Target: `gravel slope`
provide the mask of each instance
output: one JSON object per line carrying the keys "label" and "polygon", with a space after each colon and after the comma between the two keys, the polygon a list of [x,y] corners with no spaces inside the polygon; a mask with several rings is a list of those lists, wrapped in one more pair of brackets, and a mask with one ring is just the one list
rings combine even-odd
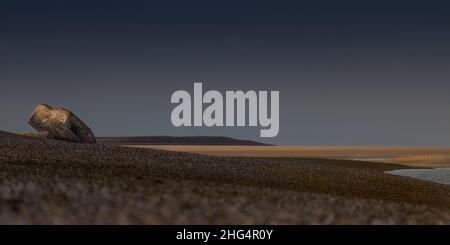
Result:
{"label": "gravel slope", "polygon": [[298,159],[229,158],[103,145],[87,145],[24,137],[0,132],[0,223],[43,224],[381,224],[450,224],[450,190],[448,186],[382,173],[394,169],[395,165],[328,160]]}

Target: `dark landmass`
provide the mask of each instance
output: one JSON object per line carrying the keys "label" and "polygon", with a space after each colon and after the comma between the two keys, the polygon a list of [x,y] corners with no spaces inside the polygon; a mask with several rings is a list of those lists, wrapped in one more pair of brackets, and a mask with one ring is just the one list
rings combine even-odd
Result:
{"label": "dark landmass", "polygon": [[266,144],[254,141],[248,140],[243,140],[235,139],[227,137],[209,136],[178,137],[166,136],[145,136],[143,137],[98,137],[97,139],[98,143],[102,144],[121,145],[219,145],[242,146],[267,146],[270,144]]}
{"label": "dark landmass", "polygon": [[450,224],[450,186],[385,174],[383,171],[402,167],[394,165],[352,161],[292,158],[288,159],[280,158],[272,159],[235,157],[231,158],[108,145],[79,144],[0,133],[0,224],[7,224]]}

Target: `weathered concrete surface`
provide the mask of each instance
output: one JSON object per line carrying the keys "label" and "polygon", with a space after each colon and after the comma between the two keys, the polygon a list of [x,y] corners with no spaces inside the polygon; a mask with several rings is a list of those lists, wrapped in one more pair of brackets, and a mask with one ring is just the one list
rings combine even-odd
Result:
{"label": "weathered concrete surface", "polygon": [[96,139],[91,129],[69,110],[60,108],[53,108],[45,104],[39,104],[36,108],[28,122],[34,128],[39,132],[36,134],[30,133],[24,134],[30,136],[35,136],[66,141],[84,143],[89,143],[96,144]]}

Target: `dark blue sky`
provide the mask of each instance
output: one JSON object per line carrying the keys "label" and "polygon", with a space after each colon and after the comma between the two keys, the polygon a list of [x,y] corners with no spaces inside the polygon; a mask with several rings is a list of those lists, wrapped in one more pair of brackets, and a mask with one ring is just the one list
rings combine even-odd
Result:
{"label": "dark blue sky", "polygon": [[1,1],[0,6],[0,129],[11,131],[28,131],[32,129],[25,122],[37,103],[47,103],[53,106],[70,108],[91,126],[97,135],[218,135],[259,140],[259,128],[173,128],[170,122],[171,109],[170,96],[176,89],[192,90],[193,81],[204,81],[204,89],[280,90],[281,123],[279,136],[265,142],[294,145],[450,145],[450,4],[442,1],[256,1]]}

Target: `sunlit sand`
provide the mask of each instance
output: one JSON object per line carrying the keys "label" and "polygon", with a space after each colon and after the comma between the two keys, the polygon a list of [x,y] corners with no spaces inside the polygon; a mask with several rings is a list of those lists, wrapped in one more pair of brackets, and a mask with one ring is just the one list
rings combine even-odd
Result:
{"label": "sunlit sand", "polygon": [[319,158],[378,162],[399,164],[407,166],[431,168],[444,167],[450,167],[450,148],[426,147],[380,147],[376,146],[360,147],[338,147],[316,146],[212,146],[190,145],[135,145],[132,147],[137,147],[158,149],[202,154],[219,156],[238,157],[277,157],[310,158]]}

